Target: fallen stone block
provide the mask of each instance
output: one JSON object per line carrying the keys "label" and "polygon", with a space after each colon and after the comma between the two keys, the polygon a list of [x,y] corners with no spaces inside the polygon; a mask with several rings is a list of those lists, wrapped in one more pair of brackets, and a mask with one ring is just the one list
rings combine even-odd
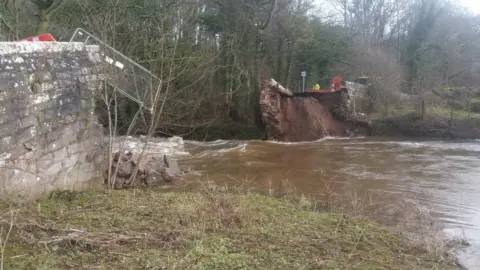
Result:
{"label": "fallen stone block", "polygon": [[137,187],[142,186],[150,187],[157,186],[174,184],[182,180],[184,175],[181,171],[176,160],[166,155],[162,156],[147,154],[142,155],[129,152],[122,153],[118,152],[113,155],[110,171],[110,180],[108,176],[109,174],[108,167],[105,173],[105,184],[116,189]]}

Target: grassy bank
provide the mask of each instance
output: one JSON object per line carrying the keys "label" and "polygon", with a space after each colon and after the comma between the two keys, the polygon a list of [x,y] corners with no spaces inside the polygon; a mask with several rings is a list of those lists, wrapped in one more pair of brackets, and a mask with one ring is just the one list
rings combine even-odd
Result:
{"label": "grassy bank", "polygon": [[2,256],[5,269],[456,269],[455,264],[412,243],[400,234],[370,221],[343,215],[316,212],[297,202],[260,195],[248,194],[195,192],[163,193],[152,191],[89,191],[81,193],[57,193],[50,198],[33,203],[1,203],[1,220]]}
{"label": "grassy bank", "polygon": [[368,116],[372,121],[373,128],[372,133],[376,136],[395,136],[418,137],[432,138],[453,139],[469,139],[480,138],[480,114],[459,110],[451,110],[440,107],[429,107],[423,119],[419,113],[411,109],[399,110],[392,112],[387,116],[378,114]]}

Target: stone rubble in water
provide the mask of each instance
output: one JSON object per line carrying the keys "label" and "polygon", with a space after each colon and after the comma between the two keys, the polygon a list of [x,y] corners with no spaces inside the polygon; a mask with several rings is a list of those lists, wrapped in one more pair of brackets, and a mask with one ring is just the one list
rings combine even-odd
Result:
{"label": "stone rubble in water", "polygon": [[[123,153],[116,152],[113,157],[112,162],[110,179],[108,182],[108,169],[105,173],[105,183],[116,189],[137,187],[140,186],[151,187],[174,184],[183,179],[184,175],[180,170],[176,160],[170,158],[165,155],[163,156],[144,155],[136,154],[131,152]],[[168,164],[164,161],[168,160]]]}
{"label": "stone rubble in water", "polygon": [[[108,177],[108,165],[104,177],[106,184],[117,189],[143,186],[150,187],[175,184],[184,178],[184,174],[180,169],[178,164],[174,157],[182,157],[190,154],[185,151],[183,139],[181,137],[163,138],[151,138],[148,142],[145,150],[142,155],[143,148],[145,145],[146,137],[127,137],[123,137],[118,137],[114,139],[112,149],[113,157],[111,169],[111,178]],[[105,140],[108,145],[109,138]]]}
{"label": "stone rubble in water", "polygon": [[[184,142],[182,138],[177,136],[169,138],[162,138],[154,137],[149,139],[145,151],[146,153],[159,156],[167,155],[168,156],[177,158],[182,157],[188,156],[191,154],[185,151]],[[112,153],[120,151],[125,152],[141,153],[147,139],[145,136],[136,137],[128,136],[119,136],[113,139]],[[108,145],[110,138],[106,137],[104,142]]]}
{"label": "stone rubble in water", "polygon": [[177,161],[166,155],[164,155],[164,163],[166,166],[167,173],[171,175],[180,175],[181,172],[178,164]]}

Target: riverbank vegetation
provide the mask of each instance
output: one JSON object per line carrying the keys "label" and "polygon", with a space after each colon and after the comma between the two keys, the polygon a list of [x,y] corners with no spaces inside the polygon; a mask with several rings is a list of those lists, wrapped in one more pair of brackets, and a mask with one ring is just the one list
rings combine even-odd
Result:
{"label": "riverbank vegetation", "polygon": [[[248,137],[259,138],[263,136],[258,104],[261,78],[272,77],[295,92],[302,89],[301,71],[307,71],[306,88],[319,81],[322,88],[327,88],[331,77],[338,73],[350,81],[361,76],[367,76],[375,90],[369,97],[371,104],[362,110],[387,116],[406,104],[415,107],[416,114],[423,115],[421,105],[446,108],[446,95],[434,95],[446,89],[459,89],[457,96],[464,112],[479,113],[472,99],[479,82],[480,37],[478,28],[480,16],[474,16],[448,0],[361,0],[355,1],[325,0],[318,5],[312,0],[286,0],[248,1],[226,0],[139,1],[135,0],[119,1],[110,0],[100,1],[85,0],[25,1],[6,0],[0,8],[0,36],[5,40],[17,40],[27,36],[48,31],[61,41],[68,41],[77,27],[82,27],[152,72],[155,77],[136,68],[135,77],[116,84],[135,97],[137,101],[110,92],[99,97],[99,113],[104,124],[108,125],[108,118],[114,119],[118,133],[148,133],[181,135],[186,138],[230,138],[239,126],[248,127]],[[137,80],[142,76],[153,84],[148,87],[130,87],[128,83]],[[156,109],[153,116],[145,115],[154,104]],[[148,107],[140,108],[139,101]],[[99,43],[90,38],[91,44]]]}
{"label": "riverbank vegetation", "polygon": [[318,268],[341,269],[353,268],[360,269],[459,269],[451,258],[446,257],[444,251],[438,243],[430,246],[414,242],[394,229],[385,227],[374,221],[355,215],[335,214],[304,198],[280,198],[244,192],[222,192],[209,189],[198,192],[160,192],[149,190],[113,191],[55,192],[49,198],[33,202],[3,200],[0,204],[1,246],[1,257],[2,269],[165,269],[309,269]]}
{"label": "riverbank vegetation", "polygon": [[377,136],[399,136],[425,138],[458,139],[475,139],[480,138],[480,114],[471,112],[464,110],[438,106],[434,107],[432,106],[425,110],[423,115],[412,108],[408,109],[400,109],[387,115],[383,115],[373,114],[369,115],[373,125],[372,135]]}

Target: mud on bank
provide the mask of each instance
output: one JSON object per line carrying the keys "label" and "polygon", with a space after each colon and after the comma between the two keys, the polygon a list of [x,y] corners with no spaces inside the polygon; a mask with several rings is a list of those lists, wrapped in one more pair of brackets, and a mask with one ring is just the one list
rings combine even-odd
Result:
{"label": "mud on bank", "polygon": [[1,213],[2,242],[5,246],[4,265],[6,269],[171,269],[314,269],[322,268],[345,269],[459,269],[453,262],[412,244],[401,235],[372,222],[342,215],[313,212],[301,204],[262,195],[200,192],[164,193],[137,190],[133,191],[113,191],[61,192],[53,194],[49,199],[28,203],[1,202],[0,207]]}

